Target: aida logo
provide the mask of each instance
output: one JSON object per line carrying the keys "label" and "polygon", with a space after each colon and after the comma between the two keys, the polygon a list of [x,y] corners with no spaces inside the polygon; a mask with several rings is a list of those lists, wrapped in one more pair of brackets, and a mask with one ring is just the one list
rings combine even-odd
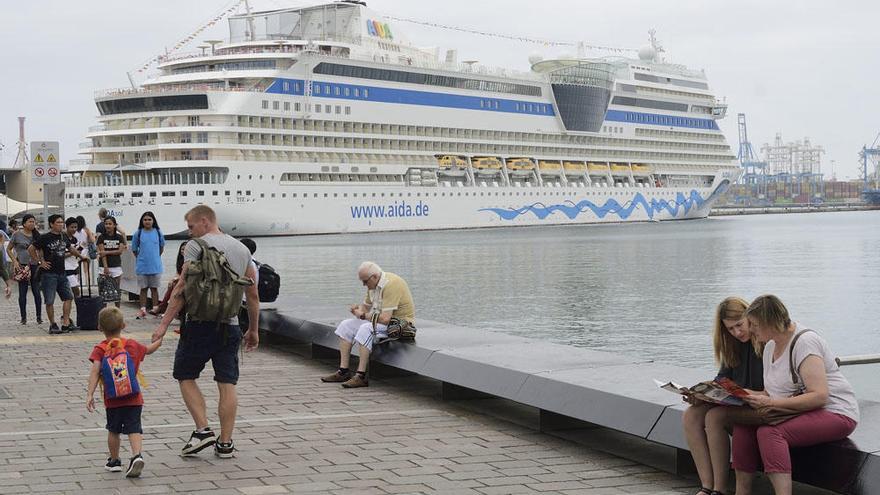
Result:
{"label": "aida logo", "polygon": [[366,22],[368,31],[370,35],[378,37],[382,39],[392,40],[393,36],[388,24],[373,20],[367,20]]}

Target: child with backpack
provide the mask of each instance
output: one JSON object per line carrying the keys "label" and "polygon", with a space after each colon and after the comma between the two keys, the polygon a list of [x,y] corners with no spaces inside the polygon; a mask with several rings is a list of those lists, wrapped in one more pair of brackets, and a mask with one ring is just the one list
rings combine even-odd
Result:
{"label": "child with backpack", "polygon": [[95,346],[89,358],[92,363],[89,379],[86,405],[89,412],[95,412],[94,393],[99,383],[102,385],[107,422],[109,455],[105,469],[112,472],[122,472],[120,456],[121,433],[129,437],[132,455],[126,474],[130,478],[139,477],[144,467],[144,460],[142,454],[142,433],[141,416],[143,405],[143,398],[138,380],[139,367],[145,356],[154,352],[161,346],[162,338],[146,346],[133,339],[121,338],[122,331],[125,327],[122,310],[112,305],[101,310],[98,316],[98,327],[104,334],[105,340]]}

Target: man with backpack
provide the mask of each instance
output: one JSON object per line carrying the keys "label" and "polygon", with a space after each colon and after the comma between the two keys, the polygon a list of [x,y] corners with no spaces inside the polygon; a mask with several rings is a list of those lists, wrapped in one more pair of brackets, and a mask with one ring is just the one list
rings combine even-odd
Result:
{"label": "man with backpack", "polygon": [[[180,277],[181,283],[176,284],[163,318],[153,335],[153,341],[161,340],[179,311],[185,307],[187,318],[175,355],[173,377],[178,380],[184,401],[195,423],[196,428],[182,449],[182,455],[189,456],[213,445],[216,457],[233,458],[234,447],[232,438],[238,402],[235,388],[239,375],[238,351],[243,338],[247,352],[257,349],[259,341],[258,331],[259,303],[257,289],[253,282],[256,276],[248,249],[234,238],[220,232],[215,213],[209,206],[199,205],[190,210],[185,217],[192,240],[188,242],[184,252],[184,263]],[[214,380],[218,383],[219,397],[220,435],[218,439],[208,425],[205,399],[196,382],[209,359],[214,369]],[[237,317],[243,294],[246,298],[249,326],[243,337],[238,325]]]}

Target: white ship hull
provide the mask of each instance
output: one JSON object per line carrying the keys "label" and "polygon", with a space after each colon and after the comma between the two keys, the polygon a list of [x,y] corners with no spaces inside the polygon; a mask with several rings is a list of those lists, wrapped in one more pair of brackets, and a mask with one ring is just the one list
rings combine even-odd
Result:
{"label": "white ship hull", "polygon": [[[233,197],[203,202],[216,211],[223,231],[236,236],[279,236],[313,234],[356,233],[553,225],[569,225],[697,219],[707,217],[716,198],[730,183],[725,179],[713,188],[577,188],[573,187],[489,188],[438,187],[426,192],[425,188],[400,187],[387,189],[373,198],[374,188],[358,186],[349,187],[304,185],[284,188],[286,199],[280,193],[263,192],[264,197]],[[137,227],[140,216],[145,211],[153,212],[167,236],[187,236],[184,213],[198,203],[185,201],[165,202],[160,200],[153,203],[105,204],[67,209],[65,216],[83,215],[86,219],[95,219],[102,205],[115,217],[124,231],[133,232]]]}

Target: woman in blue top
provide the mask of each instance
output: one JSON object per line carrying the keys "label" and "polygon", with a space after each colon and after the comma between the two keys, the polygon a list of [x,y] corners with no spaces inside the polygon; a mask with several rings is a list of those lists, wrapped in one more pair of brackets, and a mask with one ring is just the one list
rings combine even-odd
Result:
{"label": "woman in blue top", "polygon": [[142,214],[137,231],[133,234],[131,248],[136,258],[136,272],[140,294],[140,309],[136,318],[141,319],[147,317],[146,306],[147,290],[150,289],[152,298],[152,306],[156,307],[158,303],[158,289],[163,269],[162,265],[161,256],[164,250],[165,240],[153,213],[148,211]]}

